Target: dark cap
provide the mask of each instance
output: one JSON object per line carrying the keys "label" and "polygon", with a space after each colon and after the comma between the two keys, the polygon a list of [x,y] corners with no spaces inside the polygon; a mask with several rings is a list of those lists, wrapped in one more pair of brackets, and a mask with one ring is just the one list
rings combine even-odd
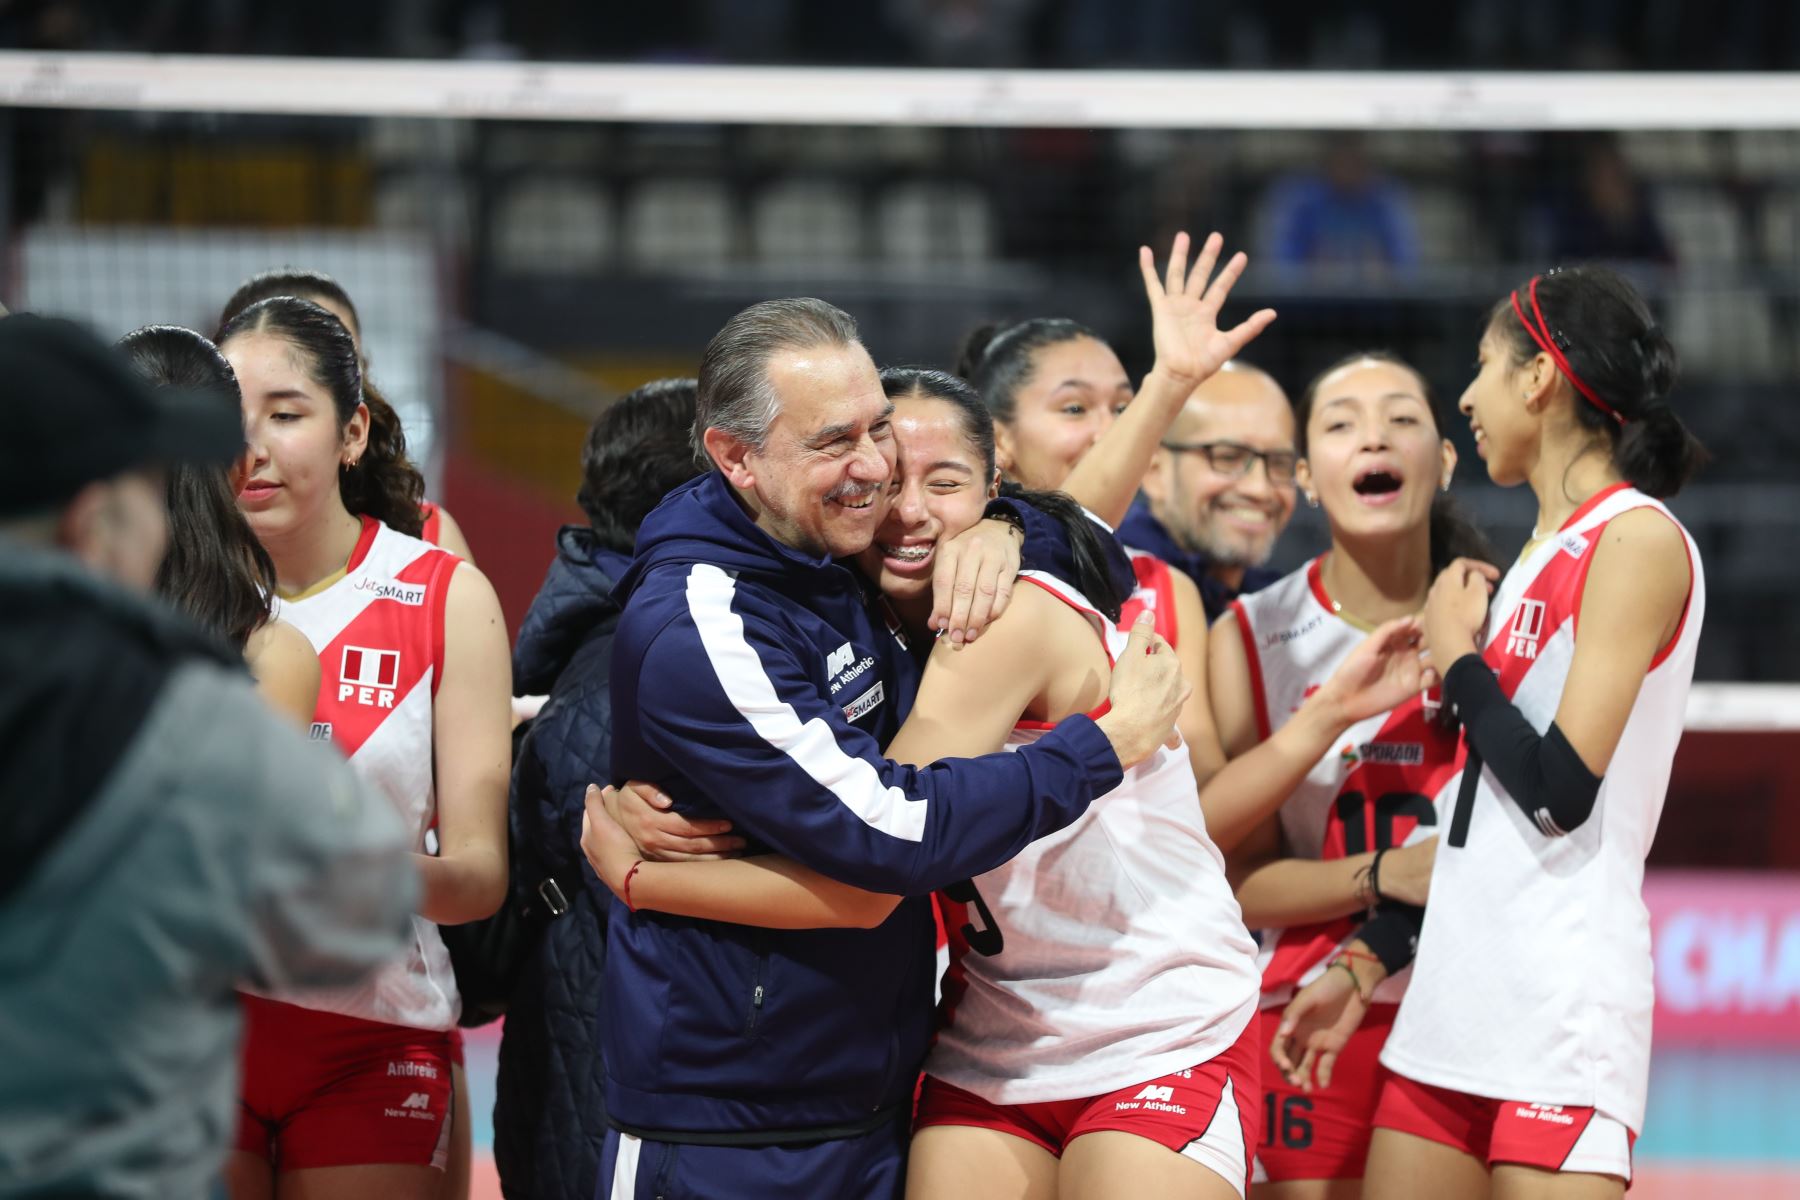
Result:
{"label": "dark cap", "polygon": [[76,323],[24,313],[0,318],[0,515],[17,515],[55,509],[87,485],[145,465],[228,464],[244,446],[241,417],[214,394],[153,387],[132,372],[121,355]]}

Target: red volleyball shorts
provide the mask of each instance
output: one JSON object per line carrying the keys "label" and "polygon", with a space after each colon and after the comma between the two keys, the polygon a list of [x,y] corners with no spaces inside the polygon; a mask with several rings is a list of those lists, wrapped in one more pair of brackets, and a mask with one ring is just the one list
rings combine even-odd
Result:
{"label": "red volleyball shorts", "polygon": [[[1308,1093],[1290,1083],[1265,1059],[1261,1141],[1256,1150],[1255,1181],[1358,1179],[1363,1176],[1377,1105],[1389,1073],[1378,1060],[1397,1013],[1397,1004],[1373,1005],[1335,1062],[1330,1085]],[[1275,1037],[1284,1008],[1277,1007],[1263,1010],[1260,1048],[1266,1056]]]}
{"label": "red volleyball shorts", "polygon": [[452,1083],[449,1033],[384,1024],[246,995],[241,997],[246,1017],[239,1118],[234,1148],[268,1159],[277,1171],[373,1164],[407,1164],[443,1168],[447,1159]]}
{"label": "red volleyball shorts", "polygon": [[1094,1097],[1012,1105],[996,1104],[928,1075],[918,1102],[915,1131],[934,1126],[964,1126],[996,1130],[1029,1141],[1058,1156],[1076,1137],[1096,1131],[1120,1131],[1143,1137],[1196,1161],[1232,1182],[1242,1194],[1248,1183],[1250,1154],[1258,1139],[1260,1082],[1260,1022],[1254,1017],[1234,1045],[1205,1063]]}
{"label": "red volleyball shorts", "polygon": [[1554,1171],[1603,1174],[1631,1181],[1631,1157],[1636,1134],[1622,1123],[1590,1107],[1563,1106],[1508,1100],[1502,1101],[1431,1086],[1391,1073],[1376,1112],[1375,1126],[1410,1134],[1463,1151],[1488,1165],[1517,1164]]}

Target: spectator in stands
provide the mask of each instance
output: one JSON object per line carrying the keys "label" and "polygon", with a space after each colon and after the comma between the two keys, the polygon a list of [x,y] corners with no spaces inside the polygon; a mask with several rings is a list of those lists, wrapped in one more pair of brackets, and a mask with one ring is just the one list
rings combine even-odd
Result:
{"label": "spectator in stands", "polygon": [[1607,136],[1588,140],[1582,149],[1582,162],[1577,183],[1554,202],[1550,209],[1550,258],[1557,261],[1597,260],[1621,263],[1637,262],[1674,265],[1675,255],[1650,202],[1647,187],[1634,176],[1616,141]]}
{"label": "spectator in stands", "polygon": [[1326,267],[1361,273],[1382,273],[1411,268],[1418,260],[1417,238],[1410,204],[1402,185],[1378,173],[1369,159],[1362,138],[1354,133],[1335,133],[1322,170],[1299,172],[1277,181],[1269,194],[1268,245],[1264,260],[1291,267]]}
{"label": "spectator in stands", "polygon": [[[695,380],[671,379],[648,383],[609,406],[592,425],[583,455],[584,478],[578,497],[589,524],[564,526],[557,535],[557,554],[520,630],[514,657],[514,689],[550,695],[521,745],[512,783],[513,904],[537,904],[552,917],[521,969],[508,1003],[494,1115],[494,1151],[505,1194],[544,1200],[591,1200],[605,1131],[602,1064],[596,1040],[607,910],[612,902],[578,849],[587,783],[611,775],[612,708],[609,681],[613,636],[621,610],[610,593],[629,565],[638,526],[666,493],[699,473],[690,440],[696,405]],[[714,849],[687,839],[679,848],[690,853]],[[741,839],[727,838],[716,849],[739,847]]]}
{"label": "spectator in stands", "polygon": [[1144,477],[1142,493],[1119,526],[1119,537],[1129,545],[1155,555],[1188,574],[1199,585],[1208,620],[1216,619],[1236,595],[1257,591],[1280,576],[1264,567],[1295,509],[1296,430],[1292,407],[1277,381],[1260,369],[1236,360],[1199,385],[1164,436]]}
{"label": "spectator in stands", "polygon": [[110,350],[77,326],[21,314],[0,321],[0,604],[0,957],[0,1195],[201,1196],[214,1189],[234,1121],[240,1025],[237,985],[319,987],[357,982],[400,950],[420,887],[395,813],[356,782],[347,766],[258,701],[237,652],[149,598],[169,538],[161,470],[181,462],[223,468],[243,446],[239,416],[214,398],[148,388]]}

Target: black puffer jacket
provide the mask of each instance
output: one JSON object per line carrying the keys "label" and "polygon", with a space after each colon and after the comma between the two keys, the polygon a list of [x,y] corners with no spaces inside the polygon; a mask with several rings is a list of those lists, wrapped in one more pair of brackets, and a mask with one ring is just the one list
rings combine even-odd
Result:
{"label": "black puffer jacket", "polygon": [[[525,964],[509,1002],[500,1058],[494,1122],[495,1156],[505,1196],[538,1200],[592,1200],[606,1124],[602,1095],[603,1071],[596,1035],[604,951],[605,913],[612,896],[581,861],[584,884],[565,915],[548,923],[544,937]],[[608,675],[618,608],[610,597],[614,579],[630,560],[598,548],[590,529],[568,525],[558,534],[558,552],[522,626],[513,660],[515,691],[551,696],[526,735],[515,765],[510,808],[518,888],[525,889],[581,860],[579,841],[585,786],[609,778],[612,722]]]}

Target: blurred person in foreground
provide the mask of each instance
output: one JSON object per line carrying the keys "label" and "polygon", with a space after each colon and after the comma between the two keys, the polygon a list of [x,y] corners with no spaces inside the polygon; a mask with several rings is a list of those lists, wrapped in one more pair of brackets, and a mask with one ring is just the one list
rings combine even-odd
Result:
{"label": "blurred person in foreground", "polygon": [[[583,481],[577,498],[589,521],[559,530],[556,556],[520,630],[513,661],[515,690],[550,694],[518,752],[511,790],[510,820],[515,868],[512,903],[534,905],[550,916],[535,947],[524,960],[509,996],[494,1111],[494,1154],[505,1195],[540,1200],[588,1200],[593,1195],[604,1134],[604,1073],[596,1038],[609,893],[594,877],[579,848],[586,784],[610,775],[613,717],[610,687],[612,645],[622,608],[610,593],[629,567],[638,526],[666,493],[700,473],[689,439],[696,409],[696,381],[670,378],[647,383],[606,408],[590,429],[583,455]],[[739,838],[720,839],[719,844],[684,841],[681,848],[707,851],[742,844]]]}
{"label": "blurred person in foreground", "polygon": [[149,598],[169,538],[162,473],[168,465],[227,465],[243,446],[238,417],[211,398],[149,388],[92,335],[69,323],[23,315],[0,319],[0,370],[9,382],[0,413],[0,943],[0,1196],[193,1197],[215,1189],[234,1114],[240,1019],[236,987],[344,984],[364,977],[399,951],[419,888],[396,817],[356,782],[350,770],[259,701],[237,653]]}

